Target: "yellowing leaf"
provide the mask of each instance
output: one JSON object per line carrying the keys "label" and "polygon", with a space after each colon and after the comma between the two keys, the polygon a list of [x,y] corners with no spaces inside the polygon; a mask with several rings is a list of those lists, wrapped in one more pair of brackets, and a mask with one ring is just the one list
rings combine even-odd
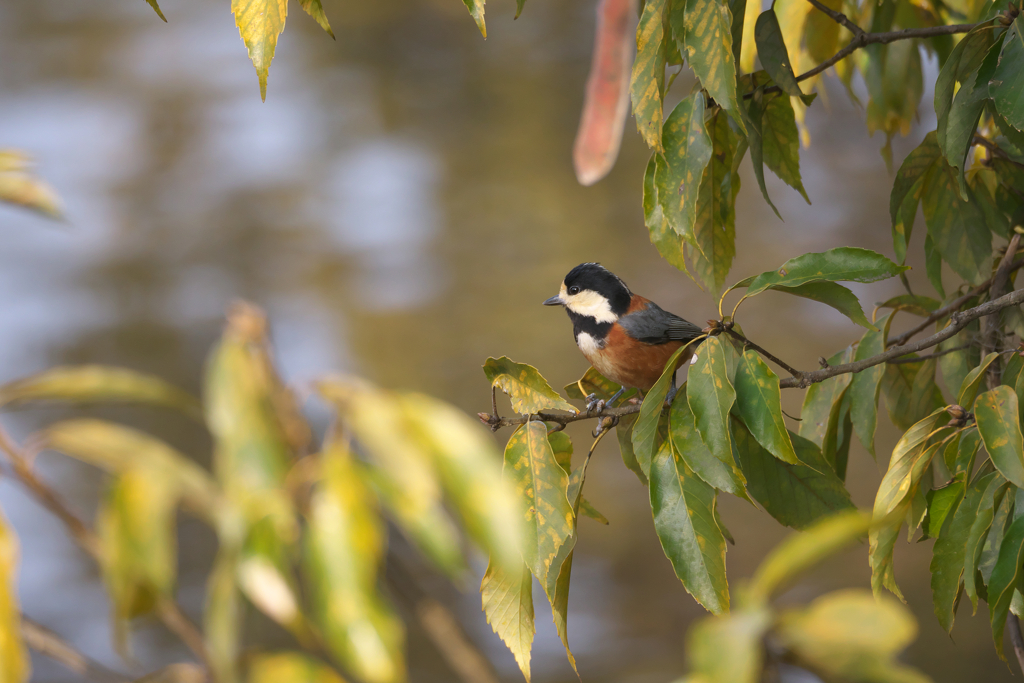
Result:
{"label": "yellowing leaf", "polygon": [[165,22],[167,21],[166,17],[163,14],[158,4],[157,0],[147,0],[147,1],[161,19]]}
{"label": "yellowing leaf", "polygon": [[377,588],[384,544],[384,529],[377,512],[375,500],[352,456],[341,440],[334,438],[326,443],[322,457],[322,480],[313,492],[309,510],[309,529],[306,536],[305,573],[309,580],[313,613],[331,653],[351,672],[367,683],[392,683],[405,679],[402,624]]}
{"label": "yellowing leaf", "polygon": [[287,14],[287,0],[232,0],[232,12],[241,37],[248,50],[249,56],[257,72],[260,86],[261,97],[265,102],[268,71],[274,56],[279,35],[283,31]]}
{"label": "yellowing leaf", "polygon": [[62,203],[54,190],[46,183],[30,174],[18,172],[0,173],[0,201],[30,209],[36,211],[52,218],[63,218],[63,213]]}
{"label": "yellowing leaf", "polygon": [[633,66],[630,83],[630,91],[634,114],[639,132],[648,146],[657,151],[662,151],[663,93],[666,61],[667,23],[668,0],[650,0],[644,6],[637,30],[637,53]]}
{"label": "yellowing leaf", "polygon": [[218,553],[207,581],[203,629],[211,669],[217,683],[236,683],[238,679],[238,657],[241,638],[241,600],[236,586],[237,550],[222,537],[222,546]]}
{"label": "yellowing leaf", "polygon": [[732,42],[732,18],[728,5],[718,0],[686,0],[685,17],[685,46],[686,58],[710,96],[731,114],[742,128],[743,124],[740,116],[736,92],[736,68]]}
{"label": "yellowing leaf", "polygon": [[334,39],[335,37],[324,12],[322,5],[321,0],[300,0],[300,4],[303,10],[311,17]]}
{"label": "yellowing leaf", "polygon": [[482,607],[488,622],[513,654],[527,682],[530,683],[530,666],[532,642],[535,634],[534,613],[532,593],[532,576],[529,569],[524,563],[516,570],[506,572],[493,565],[488,566],[481,585]]}
{"label": "yellowing leaf", "polygon": [[672,228],[682,237],[692,240],[697,207],[697,198],[704,169],[712,155],[712,142],[704,124],[705,106],[703,93],[696,91],[679,103],[665,121],[662,137],[665,155],[657,157],[655,179],[659,201]]}
{"label": "yellowing leaf", "polygon": [[110,402],[138,403],[179,410],[191,416],[202,416],[202,408],[198,400],[182,390],[156,377],[124,368],[97,365],[57,366],[31,376],[0,385],[0,404],[15,405],[35,401],[66,401],[78,403]]}
{"label": "yellowing leaf", "polygon": [[784,462],[795,464],[799,463],[783,417],[781,406],[781,394],[778,377],[761,358],[755,350],[747,349],[743,354],[737,367],[735,384],[736,396],[736,406],[741,417],[756,440],[776,457]]}
{"label": "yellowing leaf", "polygon": [[729,462],[732,457],[732,437],[729,428],[729,415],[737,393],[729,380],[725,350],[719,337],[710,337],[699,348],[697,362],[690,367],[686,389],[686,397],[693,414],[696,427],[702,440],[713,455],[723,462]]}
{"label": "yellowing leaf", "polygon": [[30,664],[21,636],[20,610],[18,605],[16,575],[19,558],[18,539],[1,512],[0,515],[0,683],[23,683],[29,680]]}
{"label": "yellowing leaf", "polygon": [[344,683],[343,679],[332,669],[326,665],[304,654],[296,652],[282,652],[271,654],[262,654],[255,658],[249,666],[247,683]]}
{"label": "yellowing leaf", "polygon": [[764,655],[763,637],[771,622],[771,617],[765,610],[744,610],[720,617],[706,618],[691,628],[687,641],[687,655],[691,671],[700,676],[697,680],[703,683],[756,683],[761,680]]}
{"label": "yellowing leaf", "polygon": [[478,27],[483,37],[487,38],[484,16],[484,10],[485,0],[463,0],[464,3]]}
{"label": "yellowing leaf", "polygon": [[974,407],[978,430],[993,463],[1002,476],[1018,487],[1024,487],[1024,445],[1019,418],[1018,398],[1014,390],[1007,386],[1000,386],[977,397]]}
{"label": "yellowing leaf", "polygon": [[572,533],[574,514],[568,499],[569,476],[557,462],[548,439],[546,427],[542,422],[531,421],[515,432],[506,445],[504,475],[513,484],[525,513],[522,552],[523,558],[533,574],[545,586],[550,570],[558,571],[553,562],[561,546]]}
{"label": "yellowing leaf", "polygon": [[547,409],[566,410],[574,413],[578,411],[558,394],[532,365],[517,363],[504,356],[498,359],[488,358],[482,368],[489,382],[510,396],[513,411],[522,414],[531,414]]}

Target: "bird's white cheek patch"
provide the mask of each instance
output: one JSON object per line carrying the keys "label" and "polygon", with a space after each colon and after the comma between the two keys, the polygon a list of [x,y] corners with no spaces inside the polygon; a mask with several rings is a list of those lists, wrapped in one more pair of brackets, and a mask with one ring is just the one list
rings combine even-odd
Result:
{"label": "bird's white cheek patch", "polygon": [[599,323],[615,322],[619,317],[612,311],[608,299],[593,290],[587,290],[571,296],[561,295],[568,309],[577,314],[594,318]]}

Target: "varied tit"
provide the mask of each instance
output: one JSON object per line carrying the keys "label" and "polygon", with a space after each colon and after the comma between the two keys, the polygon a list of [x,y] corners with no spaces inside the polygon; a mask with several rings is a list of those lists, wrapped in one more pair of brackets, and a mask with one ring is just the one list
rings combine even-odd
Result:
{"label": "varied tit", "polygon": [[[703,331],[698,326],[664,310],[650,300],[632,293],[621,279],[597,263],[583,263],[570,271],[565,277],[558,295],[545,300],[544,305],[563,305],[572,322],[575,340],[582,353],[596,370],[622,387],[607,403],[613,403],[627,388],[636,388],[645,393],[650,390],[662,374],[669,358],[682,345],[701,335]],[[694,344],[678,358],[676,369],[692,359]],[[594,408],[593,397],[588,397],[588,408]],[[598,402],[597,410],[603,408],[604,402]],[[676,382],[673,374],[673,395]]]}

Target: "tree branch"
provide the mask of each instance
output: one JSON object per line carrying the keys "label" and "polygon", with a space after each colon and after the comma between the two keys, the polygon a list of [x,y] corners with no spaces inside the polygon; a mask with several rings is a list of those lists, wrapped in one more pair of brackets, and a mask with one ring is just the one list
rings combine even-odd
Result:
{"label": "tree branch", "polygon": [[1016,615],[1011,612],[1007,617],[1007,630],[1009,633],[1011,642],[1020,668],[1024,673],[1024,637],[1022,637],[1021,628],[1019,621]]}
{"label": "tree branch", "polygon": [[865,33],[865,31],[852,21],[843,13],[833,10],[817,0],[808,0],[813,6],[830,17],[836,22],[850,31],[855,37]]}
{"label": "tree branch", "polygon": [[747,346],[753,349],[791,374],[793,377],[800,378],[802,373],[776,357],[761,347],[734,330],[730,323],[723,326],[726,332],[734,338],[742,342]]}
{"label": "tree branch", "polygon": [[[1019,233],[1015,233],[1010,240],[997,268],[992,278],[992,283],[989,292],[989,299],[993,300],[1004,294],[1009,280],[1009,269],[1012,264],[1012,259],[1018,248],[1021,236]],[[986,322],[982,339],[982,350],[987,351],[994,351],[999,345],[999,320],[998,316],[992,316]],[[1002,360],[998,357],[990,364],[986,374],[986,385],[991,390],[1000,384]]]}
{"label": "tree branch", "polygon": [[887,361],[887,364],[904,364],[920,362],[936,358],[955,352],[964,350],[970,348],[972,344],[966,344],[943,350],[935,353],[908,358],[899,358]]}
{"label": "tree branch", "polygon": [[58,662],[78,676],[102,683],[128,683],[129,678],[111,670],[86,656],[56,634],[34,621],[21,615],[21,634],[27,646],[45,656]]}
{"label": "tree branch", "polygon": [[[902,40],[914,38],[924,38],[965,33],[982,24],[991,22],[980,22],[976,24],[959,24],[920,28],[904,29],[895,31],[872,33],[863,32],[854,35],[853,39],[847,45],[826,61],[796,77],[797,82],[803,81],[819,74],[831,67],[857,50],[872,44],[886,44]],[[782,92],[781,88],[776,85],[764,89],[764,94]],[[745,99],[753,96],[753,92],[743,94]],[[819,3],[809,0],[817,7]]]}

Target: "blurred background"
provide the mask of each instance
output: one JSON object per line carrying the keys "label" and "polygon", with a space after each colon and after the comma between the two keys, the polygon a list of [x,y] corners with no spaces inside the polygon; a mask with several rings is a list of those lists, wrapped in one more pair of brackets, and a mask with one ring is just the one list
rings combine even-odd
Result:
{"label": "blurred background", "polygon": [[[142,0],[37,0],[0,6],[0,146],[26,150],[66,202],[67,224],[54,224],[21,211],[0,206],[0,382],[66,363],[112,363],[152,372],[197,393],[205,354],[218,335],[227,304],[241,296],[267,308],[283,375],[300,389],[325,372],[360,374],[386,387],[418,389],[447,399],[471,413],[489,409],[490,396],[480,365],[489,354],[532,363],[558,388],[586,370],[564,313],[540,306],[572,265],[598,260],[665,308],[699,323],[716,314],[712,299],[657,256],[643,225],[640,194],[648,153],[630,120],[618,164],[607,178],[589,189],[575,183],[570,156],[590,60],[595,0],[531,0],[516,22],[514,0],[491,0],[487,6],[488,39],[484,42],[460,0],[323,1],[338,41],[330,38],[294,3],[272,67],[265,104],[226,0],[164,0],[165,25]],[[612,521],[609,527],[582,520],[570,599],[569,635],[584,681],[654,683],[673,680],[684,671],[683,633],[703,612],[677,581],[654,533],[646,490],[622,464],[612,438],[599,448],[587,479],[587,497]],[[745,160],[737,209],[737,255],[730,281],[777,266],[794,255],[848,244],[892,255],[887,202],[892,179],[860,111],[832,78],[808,114],[812,145],[802,155],[803,179],[814,206],[771,176],[768,187],[786,222],[780,222],[764,203]],[[104,663],[119,665],[110,647],[107,600],[95,568],[67,539],[61,526],[12,484],[0,479],[0,502],[22,539],[22,610]],[[927,546],[899,544],[895,571],[921,629],[905,660],[939,681],[1010,680],[1009,669],[995,657],[985,611],[972,618],[964,605],[951,642],[931,615]],[[829,307],[769,292],[739,311],[747,335],[796,366],[807,368],[858,338],[862,331]],[[726,558],[734,590],[787,530],[751,505],[723,495],[722,517],[736,539]],[[492,659],[504,681],[522,680],[512,658],[484,620],[474,581],[458,592],[436,580],[436,589],[456,611],[473,641]],[[181,528],[181,603],[197,619],[214,540],[206,529],[185,519]],[[866,544],[831,560],[783,597],[801,603],[833,588],[869,585]],[[86,467],[45,455],[39,465],[82,515],[90,518],[103,478]],[[575,680],[539,590],[533,679],[540,683]],[[879,465],[854,442],[848,484],[857,505],[869,507],[897,434],[886,424],[879,433]],[[106,410],[158,433],[203,462],[209,455],[207,438],[174,415]],[[149,668],[188,656],[158,625],[144,626],[135,640],[137,657]],[[450,681],[451,673],[413,624],[409,626],[411,680]],[[928,91],[917,128],[894,144],[896,164],[935,125]],[[854,287],[867,308],[902,289],[892,281]],[[21,437],[55,413],[5,414],[5,424]],[[57,666],[36,657],[34,681],[75,680]],[[587,447],[589,424],[570,428],[579,455]],[[928,292],[922,264],[912,263],[915,291]],[[796,415],[803,393],[790,389],[783,400]],[[252,631],[271,628],[254,618]]]}

